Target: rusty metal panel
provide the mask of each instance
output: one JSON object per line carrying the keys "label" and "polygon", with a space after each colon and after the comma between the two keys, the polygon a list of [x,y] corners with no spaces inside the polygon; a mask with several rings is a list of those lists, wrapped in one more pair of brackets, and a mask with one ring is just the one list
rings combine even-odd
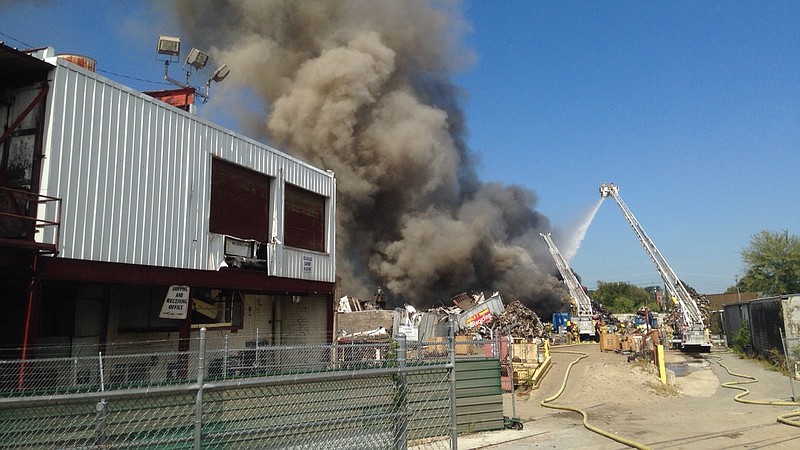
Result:
{"label": "rusty metal panel", "polygon": [[262,242],[268,242],[269,212],[269,189],[270,179],[262,174],[224,161],[214,157],[212,164],[212,181],[210,223],[210,230],[215,233],[231,235],[246,239],[252,239]]}
{"label": "rusty metal panel", "polygon": [[786,297],[782,300],[785,335],[786,339],[796,340],[800,339],[800,295],[792,295]]}
{"label": "rusty metal panel", "polygon": [[325,248],[325,198],[309,191],[286,184],[284,191],[284,242],[286,246],[319,252],[324,252]]}
{"label": "rusty metal panel", "polygon": [[[334,215],[330,208],[334,206],[335,184],[333,174],[320,170],[267,146],[229,131],[172,106],[68,63],[59,62],[51,75],[51,94],[48,100],[41,193],[62,198],[61,257],[110,262],[181,268],[214,270],[209,228],[212,157],[217,157],[327,197],[326,225],[328,230],[334,230]],[[328,233],[325,258],[318,258],[308,279],[334,281],[334,234]],[[277,223],[276,231],[282,231],[282,213],[274,210],[270,219]],[[275,261],[275,276],[290,276],[279,263]],[[326,274],[324,278],[311,278],[316,274]]]}

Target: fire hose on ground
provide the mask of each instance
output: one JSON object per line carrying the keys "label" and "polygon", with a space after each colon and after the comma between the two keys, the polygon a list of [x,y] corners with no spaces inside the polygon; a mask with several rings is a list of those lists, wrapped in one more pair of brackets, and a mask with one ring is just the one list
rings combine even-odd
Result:
{"label": "fire hose on ground", "polygon": [[566,370],[562,384],[558,392],[552,396],[541,401],[541,406],[549,408],[572,411],[581,414],[583,418],[583,424],[585,428],[591,431],[630,447],[640,449],[649,449],[649,447],[634,441],[625,438],[594,426],[588,423],[588,414],[583,410],[579,408],[565,405],[554,404],[550,403],[559,397],[565,389],[568,378],[572,367],[581,360],[589,356],[587,353],[575,351],[563,350],[551,350],[552,353],[573,354],[580,357],[571,362]]}
{"label": "fire hose on ground", "polygon": [[[742,381],[732,381],[720,384],[723,387],[743,391],[734,397],[734,400],[741,403],[758,405],[779,406],[800,406],[800,403],[796,402],[765,400],[751,400],[742,398],[750,394],[750,390],[739,385],[759,382],[757,378],[749,375],[735,373],[730,370],[726,365],[721,362],[721,356],[709,356],[709,358],[714,360],[732,376],[746,379]],[[800,422],[794,421],[789,419],[800,417],[800,410],[783,414],[777,417],[778,422],[789,426],[800,427]]]}

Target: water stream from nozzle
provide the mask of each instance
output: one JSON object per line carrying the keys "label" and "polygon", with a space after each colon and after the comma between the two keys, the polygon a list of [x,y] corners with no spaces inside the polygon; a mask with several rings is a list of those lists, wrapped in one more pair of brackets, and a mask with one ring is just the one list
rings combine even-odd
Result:
{"label": "water stream from nozzle", "polygon": [[578,251],[589,227],[597,213],[605,197],[600,197],[596,203],[587,213],[572,233],[569,234],[567,243],[563,252],[564,259],[569,263]]}

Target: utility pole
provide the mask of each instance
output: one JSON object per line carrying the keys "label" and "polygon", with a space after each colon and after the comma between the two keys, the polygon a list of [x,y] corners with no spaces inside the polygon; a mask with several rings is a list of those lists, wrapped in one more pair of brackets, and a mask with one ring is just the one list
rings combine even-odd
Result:
{"label": "utility pole", "polygon": [[738,275],[735,275],[735,281],[737,292],[738,302],[741,303],[741,295],[740,288],[738,282],[739,282],[739,278]]}

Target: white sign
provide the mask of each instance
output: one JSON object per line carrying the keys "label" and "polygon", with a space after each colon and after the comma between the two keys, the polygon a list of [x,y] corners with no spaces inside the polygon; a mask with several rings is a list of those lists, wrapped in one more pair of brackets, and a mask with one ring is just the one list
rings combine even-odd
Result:
{"label": "white sign", "polygon": [[169,319],[186,319],[189,307],[189,300],[190,290],[189,286],[173,285],[169,287],[169,288],[160,312],[159,317]]}
{"label": "white sign", "polygon": [[399,334],[404,334],[408,342],[409,341],[418,341],[418,327],[406,325],[399,325]]}
{"label": "white sign", "polygon": [[305,256],[305,254],[302,258],[303,270],[303,272],[308,273],[312,272],[312,262],[313,260],[311,256]]}

